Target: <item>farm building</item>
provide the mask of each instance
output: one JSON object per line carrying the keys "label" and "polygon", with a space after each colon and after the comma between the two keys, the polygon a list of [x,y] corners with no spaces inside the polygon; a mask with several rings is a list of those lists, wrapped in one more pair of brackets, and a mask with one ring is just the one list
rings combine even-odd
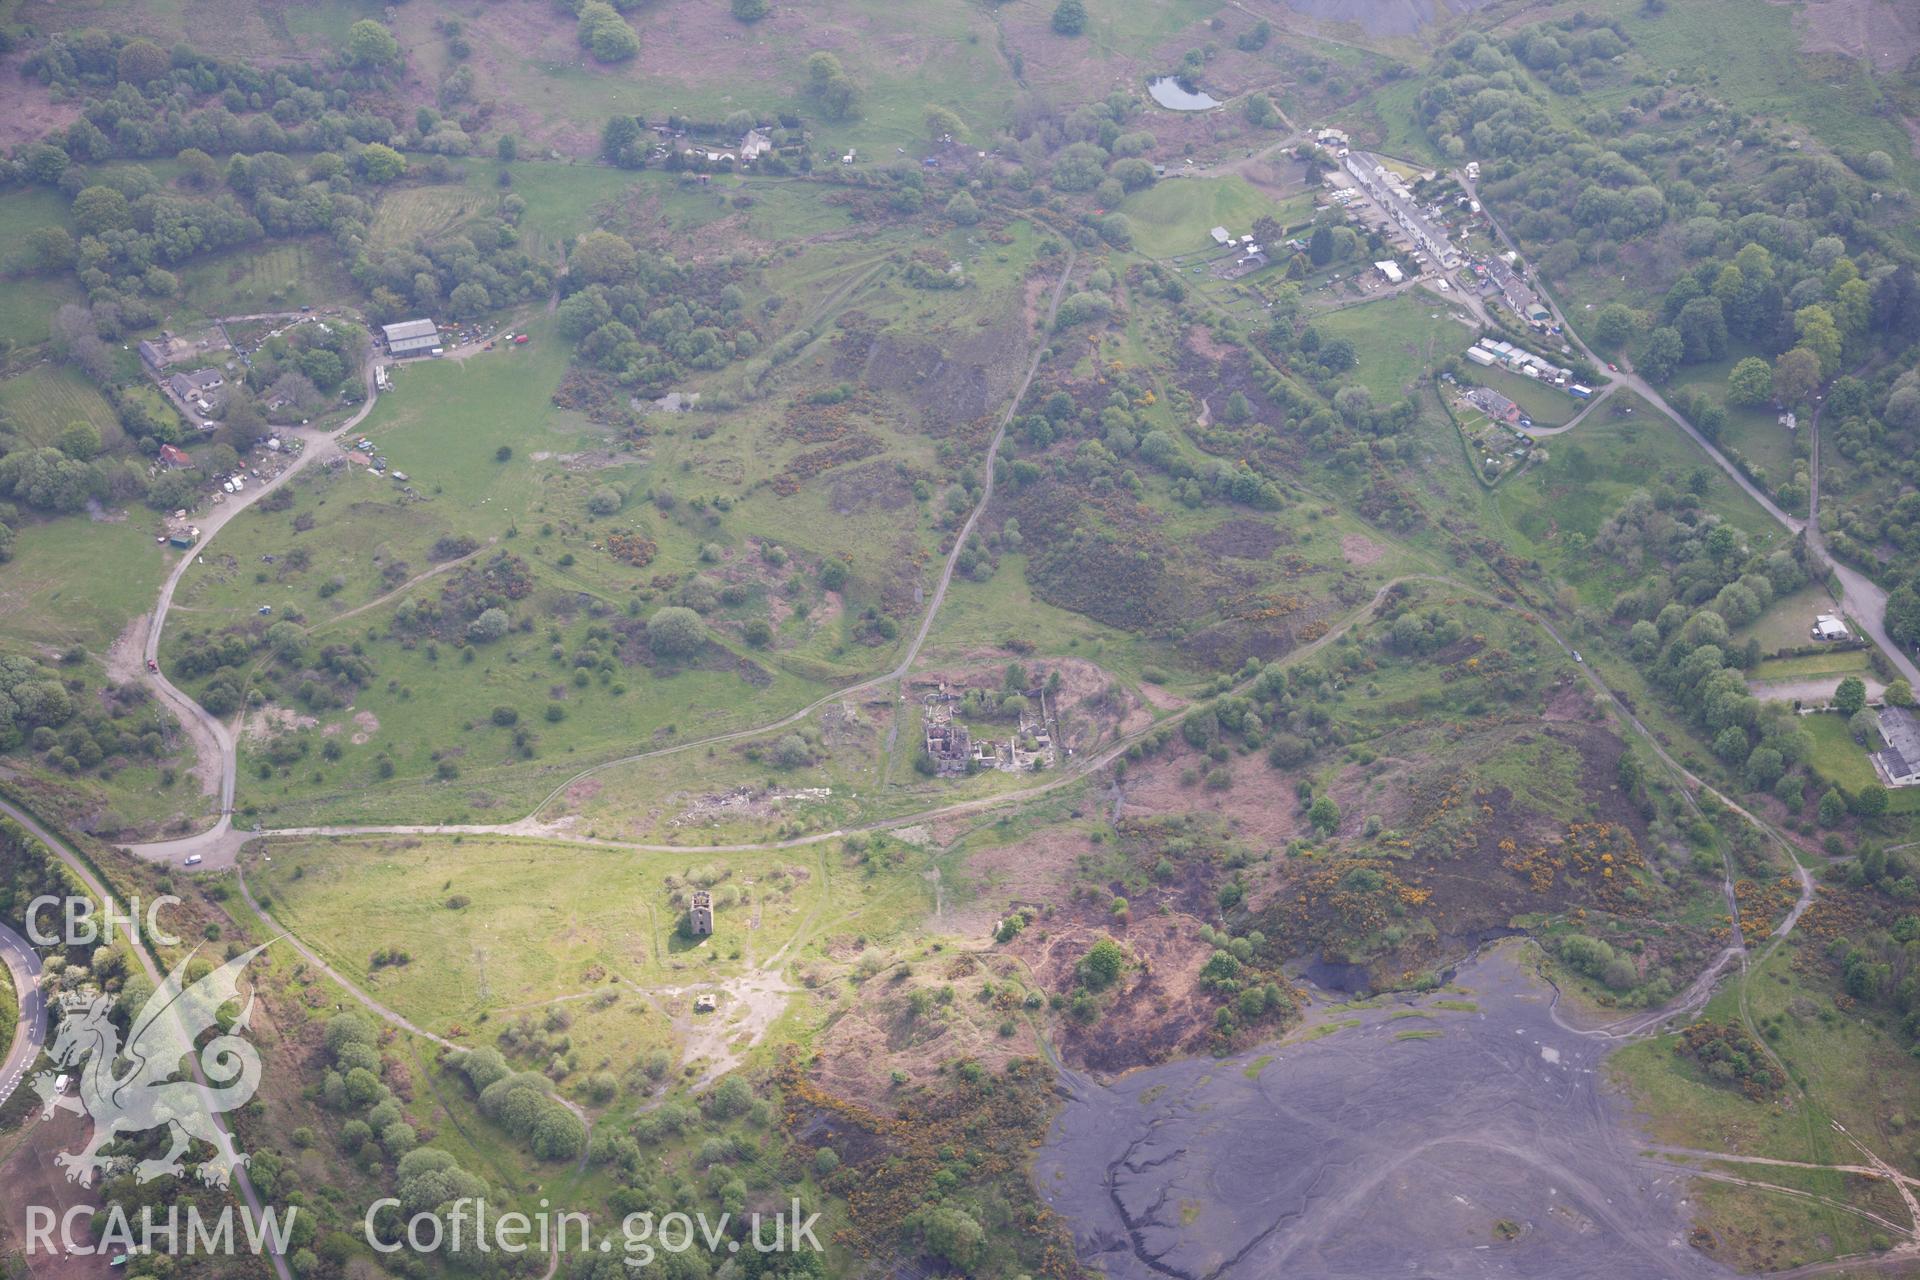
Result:
{"label": "farm building", "polygon": [[1871,756],[1876,771],[1888,786],[1899,787],[1920,784],[1920,722],[1910,710],[1889,705],[1880,711],[1878,719],[1879,728],[1888,745]]}
{"label": "farm building", "polygon": [[1389,260],[1373,263],[1375,270],[1379,272],[1389,284],[1397,285],[1403,282],[1405,278],[1404,273],[1396,261]]}
{"label": "farm building", "polygon": [[424,355],[441,345],[441,340],[434,322],[429,319],[418,319],[382,326],[383,337],[389,353],[397,357]]}
{"label": "farm building", "polygon": [[1467,350],[1466,355],[1469,360],[1484,367],[1490,367],[1496,363],[1497,358],[1494,353],[1481,346],[1475,346]]}
{"label": "farm building", "polygon": [[168,363],[169,357],[168,350],[150,340],[142,340],[138,345],[139,355],[148,368],[156,372]]}
{"label": "farm building", "polygon": [[187,452],[171,444],[162,444],[159,450],[159,459],[164,465],[174,468],[185,468],[192,465],[192,461]]}
{"label": "farm building", "polygon": [[1216,245],[1225,246],[1231,243],[1233,238],[1227,228],[1223,226],[1216,226],[1210,230],[1211,237]]}
{"label": "farm building", "polygon": [[224,385],[224,377],[220,371],[210,368],[203,368],[189,373],[177,374],[168,379],[168,384],[175,394],[184,400],[190,400],[201,396]]}
{"label": "farm building", "polygon": [[1840,617],[1830,614],[1817,615],[1814,625],[1811,629],[1811,638],[1817,641],[1826,642],[1844,641],[1851,638],[1851,634],[1845,622]]}

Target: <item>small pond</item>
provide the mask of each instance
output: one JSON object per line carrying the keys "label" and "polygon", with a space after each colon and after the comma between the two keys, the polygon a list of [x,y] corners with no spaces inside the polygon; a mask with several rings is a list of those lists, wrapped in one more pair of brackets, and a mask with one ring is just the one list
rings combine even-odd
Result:
{"label": "small pond", "polygon": [[1205,111],[1221,106],[1220,102],[1204,92],[1188,91],[1176,77],[1166,76],[1151,81],[1148,86],[1149,95],[1159,106],[1178,111]]}

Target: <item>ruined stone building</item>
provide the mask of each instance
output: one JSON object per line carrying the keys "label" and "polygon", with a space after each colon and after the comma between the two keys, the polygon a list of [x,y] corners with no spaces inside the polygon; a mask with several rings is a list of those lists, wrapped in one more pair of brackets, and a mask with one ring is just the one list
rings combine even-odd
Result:
{"label": "ruined stone building", "polygon": [[705,936],[713,934],[714,924],[712,896],[708,890],[695,890],[692,895],[689,913],[690,932],[695,936]]}

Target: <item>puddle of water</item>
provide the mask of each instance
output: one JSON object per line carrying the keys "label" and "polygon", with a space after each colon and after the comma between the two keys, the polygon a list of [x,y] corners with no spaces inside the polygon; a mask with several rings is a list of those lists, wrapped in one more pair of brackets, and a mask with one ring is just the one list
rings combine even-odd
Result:
{"label": "puddle of water", "polygon": [[1189,91],[1174,77],[1168,76],[1152,80],[1148,86],[1148,93],[1158,105],[1175,111],[1205,111],[1221,106],[1220,102],[1204,92]]}

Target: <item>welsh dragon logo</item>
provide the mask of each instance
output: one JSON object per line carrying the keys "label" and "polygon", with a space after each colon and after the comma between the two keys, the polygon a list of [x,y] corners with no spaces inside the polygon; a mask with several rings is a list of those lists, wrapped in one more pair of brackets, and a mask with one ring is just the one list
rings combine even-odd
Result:
{"label": "welsh dragon logo", "polygon": [[[172,1145],[162,1158],[139,1161],[134,1173],[140,1182],[185,1172],[181,1159],[195,1138],[213,1147],[216,1155],[199,1168],[203,1183],[226,1187],[235,1168],[249,1163],[214,1117],[244,1104],[257,1092],[262,1064],[256,1048],[240,1035],[249,1027],[254,997],[239,990],[239,975],[265,945],[233,958],[190,985],[184,978],[193,954],[180,962],[135,1017],[123,1046],[109,1014],[113,1000],[106,996],[67,995],[61,999],[62,1023],[48,1056],[61,1068],[78,1068],[78,1088],[73,1096],[60,1092],[56,1071],[42,1072],[31,1081],[43,1104],[43,1120],[62,1110],[91,1117],[94,1127],[90,1141],[78,1152],[60,1152],[54,1157],[70,1181],[89,1186],[105,1164],[99,1152],[121,1135],[169,1128]],[[218,1015],[226,1005],[244,1001],[228,1028],[219,1028]],[[196,1050],[196,1043],[208,1029],[219,1032]]]}

